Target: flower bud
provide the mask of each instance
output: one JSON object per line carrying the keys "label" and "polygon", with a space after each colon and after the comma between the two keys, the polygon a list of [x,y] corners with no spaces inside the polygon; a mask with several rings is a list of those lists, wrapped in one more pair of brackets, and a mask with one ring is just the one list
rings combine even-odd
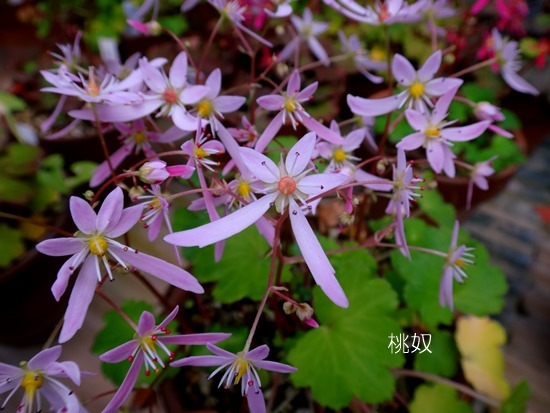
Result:
{"label": "flower bud", "polygon": [[293,313],[297,310],[297,308],[293,303],[286,301],[285,301],[283,305],[283,310],[285,314],[289,315]]}
{"label": "flower bud", "polygon": [[95,194],[94,191],[90,190],[88,190],[83,193],[84,197],[87,201],[91,201],[94,197]]}
{"label": "flower bud", "polygon": [[139,168],[138,172],[138,176],[143,182],[151,184],[160,184],[171,175],[169,173],[166,169],[166,162],[162,161],[150,161],[152,162],[147,162]]}
{"label": "flower bud", "polygon": [[311,319],[313,315],[314,311],[312,307],[309,304],[305,303],[300,303],[296,311],[296,314],[301,321],[306,321]]}
{"label": "flower bud", "polygon": [[477,103],[474,109],[474,113],[477,118],[481,120],[501,121],[505,119],[505,116],[501,113],[501,109],[497,107],[486,101],[481,102]]}

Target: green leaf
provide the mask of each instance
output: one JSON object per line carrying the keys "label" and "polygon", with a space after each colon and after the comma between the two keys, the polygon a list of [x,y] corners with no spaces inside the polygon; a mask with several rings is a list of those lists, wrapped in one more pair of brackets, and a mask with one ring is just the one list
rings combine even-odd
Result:
{"label": "green leaf", "polygon": [[175,15],[159,17],[158,21],[161,26],[166,28],[172,32],[177,36],[179,36],[183,33],[188,29],[188,23],[186,19],[180,14]]}
{"label": "green leaf", "polygon": [[[198,211],[196,212],[188,210],[185,206],[174,211],[172,223],[174,232],[176,232],[191,229],[210,222],[206,211]],[[201,250],[197,247],[183,248],[183,256],[192,261],[196,255]]]}
{"label": "green leaf", "polygon": [[436,330],[431,333],[431,342],[429,347],[432,353],[426,351],[421,353],[417,351],[414,363],[414,369],[446,377],[452,377],[456,374],[458,365],[458,352],[453,337],[449,332]]}
{"label": "green leaf", "polygon": [[474,102],[479,102],[484,101],[494,103],[496,99],[496,95],[494,91],[488,88],[482,87],[478,84],[474,83],[466,83],[460,89],[466,98]]}
{"label": "green leaf", "polygon": [[422,197],[418,201],[419,208],[430,218],[440,225],[447,225],[454,222],[456,214],[454,207],[450,204],[446,203],[440,193],[436,190],[427,190],[422,193]]}
{"label": "green leaf", "polygon": [[15,203],[19,205],[24,205],[33,195],[33,189],[29,182],[15,179],[0,175],[0,197],[3,201]]}
{"label": "green leaf", "polygon": [[452,120],[457,120],[460,122],[467,122],[468,118],[471,111],[470,106],[462,102],[452,101],[451,105],[450,105],[448,118]]}
{"label": "green leaf", "polygon": [[410,413],[439,413],[443,412],[448,413],[473,413],[472,407],[467,403],[457,397],[457,391],[452,388],[440,383],[436,383],[434,384],[425,384],[418,387],[415,393],[414,398],[409,407]]}
{"label": "green leaf", "polygon": [[[253,300],[260,300],[264,294],[268,279],[271,260],[267,255],[271,248],[265,239],[259,233],[255,226],[251,226],[240,233],[225,241],[225,248],[223,256],[219,264],[214,261],[213,246],[201,249],[193,256],[193,273],[201,282],[217,281],[213,291],[214,299],[224,303],[232,303],[245,298],[249,298]],[[290,280],[290,270],[286,265],[283,269],[282,280]]]}
{"label": "green leaf", "polygon": [[97,166],[97,163],[89,161],[77,161],[71,165],[70,169],[74,176],[72,177],[66,178],[66,184],[69,189],[73,189],[85,183],[89,182],[92,176],[93,172]]}
{"label": "green leaf", "polygon": [[0,267],[8,267],[11,263],[25,252],[25,246],[20,232],[4,224],[0,224]]}
{"label": "green leaf", "polygon": [[525,413],[527,406],[527,402],[530,396],[530,389],[528,383],[525,381],[521,381],[513,388],[512,392],[508,398],[504,402],[501,409],[501,413]]}
{"label": "green leaf", "polygon": [[0,108],[4,108],[11,112],[21,111],[27,107],[26,102],[20,98],[4,91],[0,91]]}
{"label": "green leaf", "polygon": [[0,170],[5,173],[14,177],[25,176],[35,173],[39,162],[40,149],[35,146],[24,144],[15,143],[8,146],[4,155],[0,159]]}
{"label": "green leaf", "polygon": [[339,308],[331,302],[317,286],[314,290],[315,311],[320,324],[319,328],[307,332],[297,342],[296,346],[289,352],[288,360],[299,370],[290,377],[296,386],[309,386],[315,399],[320,403],[334,409],[341,408],[349,404],[354,396],[368,403],[380,403],[391,399],[394,391],[395,379],[387,368],[403,366],[404,360],[403,354],[392,354],[388,348],[389,336],[401,333],[401,329],[394,317],[398,303],[396,294],[385,280],[369,278],[373,275],[363,271],[353,273],[349,271],[341,270],[337,276],[351,304],[348,309]]}
{"label": "green leaf", "polygon": [[522,126],[521,121],[517,115],[509,109],[504,109],[504,108],[500,110],[505,117],[505,119],[498,125],[502,128],[512,130],[512,131],[521,129]]}
{"label": "green leaf", "polygon": [[[91,350],[94,353],[99,355],[120,345],[133,339],[135,332],[131,326],[114,309],[106,313],[104,317],[104,326],[97,334]],[[124,362],[117,363],[101,363],[101,369],[104,375],[111,379],[116,386],[120,386],[127,373],[129,366],[129,362]],[[148,311],[154,314],[152,306],[144,301],[137,301],[127,300],[121,305],[121,309],[137,324],[140,316],[143,311]],[[155,380],[156,375],[145,376],[143,368],[136,382],[136,386],[142,386],[150,384]],[[163,376],[163,378],[171,377],[177,374],[177,369],[169,368]],[[171,322],[167,327],[173,331],[177,328],[177,323]],[[167,365],[168,355],[163,360]],[[177,346],[167,346],[171,350]],[[165,355],[164,351],[159,351],[159,354]]]}

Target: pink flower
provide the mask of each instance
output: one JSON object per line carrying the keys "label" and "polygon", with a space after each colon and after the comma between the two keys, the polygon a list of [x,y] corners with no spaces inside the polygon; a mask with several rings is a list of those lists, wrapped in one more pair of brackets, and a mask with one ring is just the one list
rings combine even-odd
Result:
{"label": "pink flower", "polygon": [[463,245],[457,247],[457,243],[459,230],[459,225],[458,221],[455,221],[451,242],[448,253],[446,255],[446,262],[444,266],[443,273],[440,284],[439,293],[439,302],[442,307],[447,306],[453,311],[453,278],[458,282],[462,283],[467,276],[464,270],[465,266],[473,263],[473,254],[469,253],[475,248],[470,248]]}
{"label": "pink flower", "polygon": [[415,12],[416,8],[414,4],[410,6],[402,0],[376,0],[374,6],[370,6],[364,7],[352,0],[324,0],[325,3],[346,16],[360,22],[373,25],[389,25],[400,22],[414,22],[420,20],[420,15]]}
{"label": "pink flower", "polygon": [[453,160],[455,156],[451,150],[450,147],[454,141],[466,141],[474,139],[481,135],[487,128],[492,121],[482,121],[468,126],[447,128],[447,126],[453,123],[444,121],[448,114],[447,112],[457,89],[452,89],[440,98],[431,114],[427,115],[415,110],[410,109],[405,112],[406,117],[409,123],[417,132],[407,136],[398,143],[396,147],[406,150],[412,150],[421,147],[426,148],[427,156],[430,165],[435,172],[439,174],[442,170],[450,177],[455,177],[455,168]]}
{"label": "pink flower", "polygon": [[58,412],[77,413],[84,411],[73,392],[62,383],[58,378],[69,378],[75,385],[80,385],[81,373],[77,364],[71,361],[57,362],[63,348],[59,345],[41,351],[28,361],[21,362],[17,367],[0,362],[0,393],[10,392],[0,407],[0,410],[4,410],[5,406],[19,388],[23,388],[24,394],[17,411],[19,413],[31,413],[43,411],[42,400],[46,399],[52,411]]}
{"label": "pink flower", "polygon": [[269,353],[269,347],[265,345],[260,346],[250,351],[246,350],[234,354],[220,348],[210,343],[206,343],[207,347],[214,355],[188,357],[171,363],[172,367],[191,366],[219,366],[208,378],[209,380],[222,370],[227,368],[220,381],[218,387],[223,385],[227,388],[234,384],[236,385],[241,384],[241,391],[242,395],[247,397],[250,413],[256,413],[265,412],[265,402],[261,389],[261,382],[258,374],[256,368],[283,373],[291,373],[298,370],[290,365],[265,360]]}
{"label": "pink flower", "polygon": [[291,225],[298,245],[315,280],[329,298],[339,306],[348,307],[348,300],[334,275],[335,271],[325,254],[297,201],[306,206],[306,201],[309,196],[314,196],[330,190],[346,182],[349,178],[342,174],[330,173],[307,175],[313,169],[306,169],[310,162],[316,139],[314,133],[308,133],[291,148],[285,161],[281,160],[278,166],[266,156],[250,148],[240,148],[241,155],[253,176],[263,183],[266,195],[225,217],[197,228],[167,235],[164,239],[169,243],[181,246],[196,246],[203,247],[228,238],[240,232],[260,219],[272,205],[282,214],[288,206]]}
{"label": "pink flower", "polygon": [[173,360],[175,353],[169,350],[167,345],[201,345],[210,342],[217,342],[228,338],[231,334],[223,333],[212,333],[177,335],[170,335],[171,332],[167,329],[168,325],[176,316],[180,307],[176,306],[172,312],[156,327],[154,315],[147,311],[142,312],[139,320],[136,333],[133,339],[99,356],[102,361],[109,363],[116,363],[126,360],[132,363],[121,385],[115,395],[101,413],[115,413],[130,394],[138,377],[141,367],[145,366],[145,375],[150,375],[152,369],[157,374],[161,368],[166,368],[162,353],[166,354],[169,360]]}
{"label": "pink flower", "polygon": [[273,94],[259,97],[257,100],[258,105],[265,109],[279,112],[272,120],[258,139],[255,149],[262,153],[269,143],[274,137],[282,126],[289,120],[295,130],[299,122],[310,130],[316,133],[322,138],[335,143],[342,144],[342,137],[337,135],[328,128],[317,121],[308,114],[303,107],[301,103],[311,100],[318,86],[318,81],[300,90],[301,85],[300,74],[296,69],[290,76],[285,93],[278,95]]}
{"label": "pink flower", "polygon": [[37,250],[46,255],[59,256],[71,255],[58,272],[57,279],[52,287],[52,293],[58,301],[67,288],[69,279],[78,267],[83,264],[72,291],[65,317],[65,321],[60,334],[59,342],[64,342],[70,339],[81,327],[98,282],[102,282],[102,272],[99,265],[102,264],[110,279],[114,280],[108,257],[114,260],[123,268],[128,269],[134,267],[150,274],[184,290],[200,293],[205,292],[196,279],[188,272],[174,265],[126,246],[114,240],[127,232],[135,225],[142,215],[143,205],[137,205],[123,209],[124,198],[122,190],[117,186],[106,198],[97,214],[87,202],[80,198],[74,196],[70,198],[70,208],[73,219],[79,231],[72,237],[50,239],[41,242],[36,246]]}
{"label": "pink flower", "polygon": [[479,189],[486,191],[489,187],[487,177],[492,175],[495,171],[492,166],[492,162],[496,159],[497,155],[487,160],[482,162],[477,163],[471,167],[470,176],[470,180],[468,181],[467,204],[467,209],[470,209],[473,192],[473,187],[474,183]]}
{"label": "pink flower", "polygon": [[440,49],[429,57],[421,68],[417,72],[407,59],[401,55],[396,54],[392,62],[392,73],[398,84],[406,89],[399,93],[399,94],[379,99],[367,99],[351,95],[347,95],[347,101],[350,108],[353,113],[363,116],[376,116],[388,113],[398,109],[406,105],[410,108],[414,108],[418,112],[425,113],[429,107],[433,107],[432,98],[441,96],[450,90],[458,88],[463,82],[461,79],[449,78],[434,78],[435,73],[438,71],[441,64],[442,55]]}
{"label": "pink flower", "polygon": [[[483,120],[489,120],[492,122],[498,122],[502,121],[506,118],[502,113],[499,107],[495,106],[488,102],[483,101],[475,104],[474,109],[474,113],[478,119]],[[507,131],[492,123],[487,128],[495,133],[508,138],[512,138],[514,135],[510,132]]]}
{"label": "pink flower", "polygon": [[383,81],[382,77],[371,74],[368,70],[384,70],[386,66],[386,62],[377,62],[371,59],[363,47],[357,35],[355,34],[350,35],[349,40],[341,30],[338,34],[341,44],[342,53],[348,54],[352,58],[357,70],[373,83],[380,83]]}

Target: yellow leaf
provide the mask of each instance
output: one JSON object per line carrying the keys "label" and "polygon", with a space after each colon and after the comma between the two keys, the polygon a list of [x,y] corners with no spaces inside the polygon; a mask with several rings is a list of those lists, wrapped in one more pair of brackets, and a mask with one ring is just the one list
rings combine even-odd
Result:
{"label": "yellow leaf", "polygon": [[510,393],[509,383],[504,378],[505,361],[500,346],[506,343],[506,335],[502,326],[497,322],[485,317],[466,316],[458,319],[455,337],[458,348],[462,356],[461,364],[466,378],[475,389],[500,401],[508,397]]}

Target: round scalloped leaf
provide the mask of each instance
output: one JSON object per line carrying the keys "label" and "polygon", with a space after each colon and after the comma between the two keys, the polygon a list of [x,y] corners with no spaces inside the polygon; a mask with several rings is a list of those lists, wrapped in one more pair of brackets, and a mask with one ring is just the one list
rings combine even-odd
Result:
{"label": "round scalloped leaf", "polygon": [[415,393],[414,398],[409,407],[409,413],[439,413],[443,412],[448,413],[473,413],[473,410],[471,406],[463,400],[458,399],[456,390],[443,384],[437,383],[433,384],[425,384],[418,387]]}
{"label": "round scalloped leaf", "polygon": [[432,351],[417,352],[414,361],[414,369],[426,372],[446,377],[453,377],[456,373],[458,365],[458,353],[453,336],[448,332],[435,330],[431,335],[431,340],[429,348]]}
{"label": "round scalloped leaf", "polygon": [[402,354],[392,354],[388,347],[390,334],[401,334],[401,327],[396,320],[397,296],[388,283],[381,279],[367,279],[371,274],[347,271],[342,268],[338,278],[349,299],[350,305],[348,309],[338,307],[328,300],[319,287],[315,287],[314,296],[314,307],[320,324],[319,328],[309,331],[297,341],[296,345],[289,353],[288,360],[299,370],[291,376],[295,386],[309,386],[315,399],[320,403],[334,409],[341,408],[348,405],[354,396],[368,403],[379,403],[392,399],[396,380],[387,368],[403,366],[404,358]]}

